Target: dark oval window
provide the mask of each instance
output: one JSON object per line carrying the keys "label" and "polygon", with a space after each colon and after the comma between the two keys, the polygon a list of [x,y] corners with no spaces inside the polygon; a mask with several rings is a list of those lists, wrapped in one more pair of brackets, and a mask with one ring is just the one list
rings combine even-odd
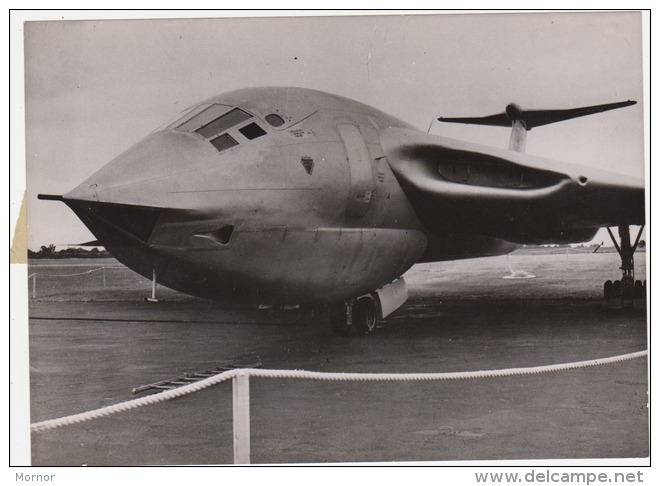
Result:
{"label": "dark oval window", "polygon": [[271,126],[276,127],[282,126],[285,122],[283,118],[276,114],[270,114],[265,117],[266,120]]}

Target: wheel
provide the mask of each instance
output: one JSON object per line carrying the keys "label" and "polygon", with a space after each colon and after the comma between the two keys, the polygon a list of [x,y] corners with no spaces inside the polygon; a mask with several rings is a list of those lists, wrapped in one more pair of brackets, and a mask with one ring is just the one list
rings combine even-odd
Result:
{"label": "wheel", "polygon": [[641,280],[636,280],[634,286],[634,298],[640,300],[645,298],[645,289],[643,284]]}
{"label": "wheel", "polygon": [[612,297],[615,298],[622,298],[622,285],[620,280],[617,280],[613,282],[612,289]]}
{"label": "wheel", "polygon": [[372,298],[368,297],[363,297],[358,300],[354,306],[353,321],[354,321],[355,329],[358,334],[365,335],[372,333],[376,326],[377,315],[376,304]]}
{"label": "wheel", "polygon": [[348,317],[346,304],[342,303],[340,304],[336,304],[330,307],[329,313],[331,328],[333,333],[338,336],[346,336],[351,335],[354,331],[353,323],[349,324],[347,317]]}
{"label": "wheel", "polygon": [[634,298],[635,283],[632,277],[625,277],[621,282],[621,289],[623,298],[628,300]]}
{"label": "wheel", "polygon": [[611,299],[613,296],[613,287],[612,289],[613,284],[611,280],[607,280],[604,285],[604,298],[607,299]]}

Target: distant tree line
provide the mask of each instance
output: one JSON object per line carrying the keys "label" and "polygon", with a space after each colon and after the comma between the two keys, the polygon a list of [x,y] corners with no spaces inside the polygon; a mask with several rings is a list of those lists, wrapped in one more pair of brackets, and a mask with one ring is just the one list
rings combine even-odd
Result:
{"label": "distant tree line", "polygon": [[77,248],[72,247],[57,251],[55,244],[46,245],[41,246],[40,250],[36,252],[28,249],[28,258],[107,258],[112,256],[104,249],[99,250],[98,248],[94,247],[88,250],[84,248],[77,247]]}

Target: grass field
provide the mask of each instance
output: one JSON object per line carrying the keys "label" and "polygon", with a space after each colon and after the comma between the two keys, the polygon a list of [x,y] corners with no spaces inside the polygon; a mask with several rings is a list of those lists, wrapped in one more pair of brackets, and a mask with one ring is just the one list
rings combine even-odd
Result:
{"label": "grass field", "polygon": [[[596,299],[602,297],[603,284],[607,279],[614,280],[620,278],[620,261],[617,253],[563,253],[545,252],[541,251],[534,253],[516,253],[506,256],[447,262],[428,263],[416,265],[405,274],[411,300],[439,294],[446,299],[470,299],[477,298],[502,299],[541,298]],[[55,260],[41,259],[29,261],[29,287],[31,301],[34,293],[38,301],[125,301],[139,300],[151,293],[151,282],[112,259],[105,258],[92,260],[74,259],[61,259]],[[158,286],[158,297],[162,299],[191,301],[199,299]],[[636,279],[646,280],[646,253],[638,253],[636,260]],[[508,279],[502,278],[510,274],[509,267],[514,270],[523,270],[536,276],[529,279]]]}

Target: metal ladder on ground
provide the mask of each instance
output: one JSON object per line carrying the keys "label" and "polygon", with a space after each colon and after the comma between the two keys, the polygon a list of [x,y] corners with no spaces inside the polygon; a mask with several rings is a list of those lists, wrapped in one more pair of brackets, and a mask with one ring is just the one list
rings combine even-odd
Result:
{"label": "metal ladder on ground", "polygon": [[185,373],[172,378],[136,387],[132,389],[132,394],[136,394],[148,391],[154,391],[171,390],[186,385],[203,380],[208,378],[234,369],[259,368],[263,365],[259,362],[251,364],[226,364],[220,365],[207,369],[201,371]]}

